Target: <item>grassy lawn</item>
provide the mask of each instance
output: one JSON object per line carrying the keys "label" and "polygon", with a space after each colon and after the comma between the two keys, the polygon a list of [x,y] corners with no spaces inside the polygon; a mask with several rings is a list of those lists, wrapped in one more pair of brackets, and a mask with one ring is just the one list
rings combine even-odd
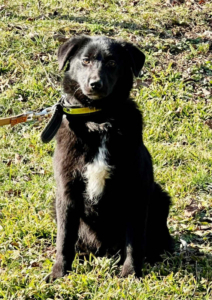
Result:
{"label": "grassy lawn", "polygon": [[143,277],[140,281],[132,277],[122,279],[117,276],[120,270],[115,260],[91,258],[80,263],[77,256],[74,262],[73,270],[69,275],[50,284],[45,283],[44,278],[51,270],[55,257],[56,224],[52,217],[52,203],[55,196],[55,183],[53,178],[52,159],[55,143],[43,144],[40,140],[40,134],[48,120],[21,124],[12,128],[8,126],[0,127],[0,299],[15,300],[28,299],[121,299],[212,299],[212,126],[212,1],[187,0],[183,3],[171,6],[165,0],[68,0],[0,0],[0,117],[7,116],[51,106],[59,100],[61,93],[61,75],[58,71],[56,54],[59,44],[58,35],[70,36],[83,33],[91,35],[101,34],[135,43],[146,54],[146,62],[143,71],[142,78],[135,80],[132,96],[139,105],[143,114],[145,124],[144,141],[153,157],[156,180],[172,195],[173,203],[169,219],[169,228],[176,241],[176,251],[172,257],[164,256],[164,261],[153,266],[145,264]]}

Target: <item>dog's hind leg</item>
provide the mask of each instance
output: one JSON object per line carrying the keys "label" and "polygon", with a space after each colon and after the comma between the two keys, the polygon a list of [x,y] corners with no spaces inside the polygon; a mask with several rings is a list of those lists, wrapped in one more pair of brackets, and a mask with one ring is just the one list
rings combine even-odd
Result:
{"label": "dog's hind leg", "polygon": [[138,207],[131,212],[129,210],[126,231],[126,246],[125,250],[126,256],[122,270],[121,276],[124,277],[134,273],[139,278],[142,274],[142,268],[145,256],[146,238],[146,228],[147,210],[147,206],[142,204],[142,208]]}
{"label": "dog's hind leg", "polygon": [[153,263],[161,260],[161,254],[166,253],[164,252],[172,253],[174,248],[174,244],[173,239],[170,234],[167,225],[167,220],[169,212],[169,208],[171,203],[171,200],[168,194],[164,191],[161,188],[156,182],[150,203],[148,214],[147,229],[147,237],[146,254],[146,258],[148,262]]}

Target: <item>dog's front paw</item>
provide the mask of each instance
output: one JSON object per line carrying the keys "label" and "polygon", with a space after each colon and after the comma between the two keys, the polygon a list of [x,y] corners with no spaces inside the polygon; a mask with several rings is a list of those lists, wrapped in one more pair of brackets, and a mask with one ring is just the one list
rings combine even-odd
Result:
{"label": "dog's front paw", "polygon": [[141,277],[142,275],[141,268],[136,268],[133,263],[129,260],[126,260],[122,268],[121,277],[126,277],[133,274],[137,277]]}
{"label": "dog's front paw", "polygon": [[57,279],[61,277],[62,277],[67,274],[67,271],[61,263],[56,262],[53,267],[52,272],[52,273],[46,276],[45,281],[48,283],[52,282]]}
{"label": "dog's front paw", "polygon": [[130,275],[135,274],[135,271],[133,266],[129,264],[128,266],[128,264],[124,264],[122,269],[121,276],[122,277],[126,277]]}
{"label": "dog's front paw", "polygon": [[99,124],[94,122],[87,122],[86,125],[88,128],[89,132],[99,131],[100,132],[105,132],[103,131],[107,132],[109,129],[110,128],[112,127],[111,123],[107,122]]}

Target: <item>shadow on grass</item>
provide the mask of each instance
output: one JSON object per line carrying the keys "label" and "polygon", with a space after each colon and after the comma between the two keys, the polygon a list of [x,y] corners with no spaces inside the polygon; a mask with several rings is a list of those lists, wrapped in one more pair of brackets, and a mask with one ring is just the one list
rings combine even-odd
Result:
{"label": "shadow on grass", "polygon": [[[143,269],[143,277],[147,276],[154,273],[154,277],[155,276],[159,278],[162,276],[168,276],[172,273],[175,274],[180,273],[185,275],[192,274],[196,281],[200,282],[203,278],[210,281],[212,280],[212,254],[203,252],[205,249],[205,241],[203,236],[200,240],[199,236],[193,233],[189,234],[184,234],[180,236],[180,240],[189,240],[184,247],[180,241],[175,241],[175,250],[172,255],[168,254],[164,254],[162,261],[154,264],[145,263]],[[98,267],[101,268],[107,265],[109,273],[113,273],[114,276],[120,277],[121,270],[123,263],[118,255],[119,254],[115,255],[109,259],[105,257],[96,257],[92,254],[88,255],[78,255],[74,263],[74,270],[81,274],[85,274],[94,270]]]}
{"label": "shadow on grass", "polygon": [[[185,250],[180,247],[180,243],[177,243],[176,247],[176,251],[171,255],[163,255],[163,261],[157,263],[153,265],[146,264],[144,265],[143,274],[145,276],[154,273],[156,277],[164,276],[168,276],[172,273],[175,274],[180,273],[185,275],[192,274],[196,281],[200,282],[203,278],[209,281],[212,281],[212,267],[211,269],[212,261],[212,255],[209,253],[203,253],[201,248],[199,248],[197,244],[196,247],[188,245]],[[193,236],[195,240],[195,233]]]}
{"label": "shadow on grass", "polygon": [[[212,234],[211,230],[212,224],[208,223],[210,224],[202,226],[198,227],[196,231],[191,231],[187,230],[180,234],[175,240],[175,252],[171,255],[167,254],[163,256],[163,261],[151,266],[147,263],[144,269],[144,274],[146,275],[152,272],[155,272],[161,275],[166,276],[170,274],[171,272],[176,273],[180,271],[186,274],[192,273],[196,281],[200,281],[202,277],[210,281],[212,280],[212,245]],[[200,220],[204,217],[205,221],[207,219],[204,212],[201,211],[196,214],[195,218]]]}

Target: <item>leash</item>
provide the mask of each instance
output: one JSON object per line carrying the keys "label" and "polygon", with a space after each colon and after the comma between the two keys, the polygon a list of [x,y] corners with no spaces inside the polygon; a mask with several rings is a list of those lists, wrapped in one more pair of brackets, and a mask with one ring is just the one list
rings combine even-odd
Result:
{"label": "leash", "polygon": [[66,102],[65,96],[62,96],[58,103],[50,107],[44,109],[40,112],[37,113],[32,111],[22,114],[15,116],[0,119],[0,126],[9,125],[14,126],[21,123],[29,122],[35,120],[39,120],[43,117],[52,115],[48,123],[44,129],[41,134],[41,140],[45,143],[50,142],[56,134],[62,123],[63,115],[80,115],[80,116],[101,111],[101,109],[92,108],[86,107],[82,107],[70,106],[70,104]]}
{"label": "leash", "polygon": [[37,113],[32,111],[26,112],[26,113],[15,116],[3,118],[0,118],[0,126],[2,126],[9,125],[14,126],[20,123],[29,122],[37,119],[38,120],[42,117],[47,116],[51,114],[54,106],[52,107],[50,107],[46,108],[40,112]]}

